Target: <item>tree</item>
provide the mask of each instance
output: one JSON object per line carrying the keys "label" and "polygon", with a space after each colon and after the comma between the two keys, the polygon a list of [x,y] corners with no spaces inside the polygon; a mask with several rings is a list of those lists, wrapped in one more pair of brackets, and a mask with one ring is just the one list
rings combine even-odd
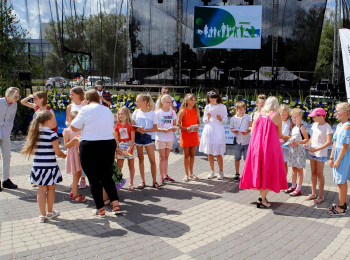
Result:
{"label": "tree", "polygon": [[[72,71],[72,68],[77,65],[83,73],[84,69],[83,63],[87,59],[91,59],[91,65],[96,69],[95,74],[111,76],[114,70],[118,73],[126,71],[126,17],[122,15],[101,13],[97,15],[92,15],[87,19],[82,16],[78,17],[66,17],[63,23],[58,23],[54,21],[50,21],[50,28],[47,32],[47,39],[54,48],[45,59],[45,66],[49,73],[53,75],[62,75],[68,77],[72,77],[75,72]],[[120,27],[117,44],[117,49],[115,63],[113,55],[115,46],[116,37],[115,37],[118,20],[119,20]]]}

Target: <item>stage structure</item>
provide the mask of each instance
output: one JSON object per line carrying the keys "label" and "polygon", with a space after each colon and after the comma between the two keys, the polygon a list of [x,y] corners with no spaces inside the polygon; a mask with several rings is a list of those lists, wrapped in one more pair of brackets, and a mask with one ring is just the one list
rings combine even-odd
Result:
{"label": "stage structure", "polygon": [[[184,84],[184,77],[190,85],[213,84],[218,87],[231,85],[239,83],[243,87],[247,82],[242,80],[263,67],[268,67],[272,70],[267,72],[262,76],[278,81],[279,74],[278,67],[282,67],[306,80],[311,83],[316,62],[327,0],[304,0],[300,1],[294,0],[288,1],[276,0],[270,1],[256,0],[252,1],[238,0],[219,1],[215,0],[210,1],[192,0],[166,0],[162,1],[148,0],[143,1],[135,0],[129,0],[130,12],[130,33],[132,56],[133,77],[142,80],[146,79],[144,83],[152,83],[152,78],[158,74],[159,69],[163,69],[160,73],[172,68],[173,83],[179,85]],[[253,49],[228,47],[226,46],[222,49],[196,48],[193,44],[196,33],[194,26],[196,22],[194,18],[196,8],[206,5],[225,8],[232,6],[261,6],[262,12],[261,27],[259,33],[261,44],[260,48]],[[217,67],[219,76],[212,80],[209,72],[213,67]],[[207,75],[204,80],[197,78],[202,74]],[[292,82],[291,85],[296,86],[299,82]],[[259,78],[257,78],[255,84],[259,84]],[[200,33],[204,34],[204,27]]]}

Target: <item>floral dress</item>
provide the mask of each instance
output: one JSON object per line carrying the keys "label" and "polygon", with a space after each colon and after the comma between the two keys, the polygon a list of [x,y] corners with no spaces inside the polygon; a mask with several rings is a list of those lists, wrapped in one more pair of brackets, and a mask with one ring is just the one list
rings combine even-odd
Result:
{"label": "floral dress", "polygon": [[[289,149],[288,162],[288,167],[305,168],[306,168],[306,157],[305,150],[302,145],[299,144],[299,145],[292,147]],[[298,126],[294,126],[292,130],[291,137],[292,135],[291,140],[297,142],[302,141],[302,137],[300,132],[300,128]]]}

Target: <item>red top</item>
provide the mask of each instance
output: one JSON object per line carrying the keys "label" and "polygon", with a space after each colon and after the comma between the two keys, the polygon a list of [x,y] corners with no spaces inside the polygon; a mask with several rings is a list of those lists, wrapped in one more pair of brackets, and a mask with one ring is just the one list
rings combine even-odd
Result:
{"label": "red top", "polygon": [[118,141],[121,142],[131,141],[131,132],[134,131],[135,131],[135,129],[131,124],[127,124],[123,125],[122,124],[118,122],[117,125],[117,126],[114,130],[117,134],[118,132]]}
{"label": "red top", "polygon": [[[182,147],[189,147],[198,146],[199,144],[199,139],[198,130],[193,132],[189,132],[186,130],[181,130],[180,145]],[[193,108],[190,110],[186,108],[183,108],[184,112],[182,120],[182,126],[185,127],[189,127],[189,126],[198,124],[198,117],[197,112],[195,108]]]}

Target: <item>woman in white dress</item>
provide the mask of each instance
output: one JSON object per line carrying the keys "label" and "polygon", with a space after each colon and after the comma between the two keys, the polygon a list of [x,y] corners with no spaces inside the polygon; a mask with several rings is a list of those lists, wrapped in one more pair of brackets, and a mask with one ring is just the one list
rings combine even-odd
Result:
{"label": "woman in white dress", "polygon": [[211,170],[208,176],[209,180],[210,179],[214,178],[215,174],[214,169],[214,156],[216,156],[219,168],[219,173],[217,179],[222,180],[224,176],[223,169],[223,160],[222,155],[226,152],[225,131],[224,126],[227,122],[227,110],[226,106],[222,104],[222,100],[220,96],[216,91],[212,90],[207,93],[207,104],[205,108],[203,119],[205,125],[202,133],[200,142],[199,151],[208,154],[208,158]]}

